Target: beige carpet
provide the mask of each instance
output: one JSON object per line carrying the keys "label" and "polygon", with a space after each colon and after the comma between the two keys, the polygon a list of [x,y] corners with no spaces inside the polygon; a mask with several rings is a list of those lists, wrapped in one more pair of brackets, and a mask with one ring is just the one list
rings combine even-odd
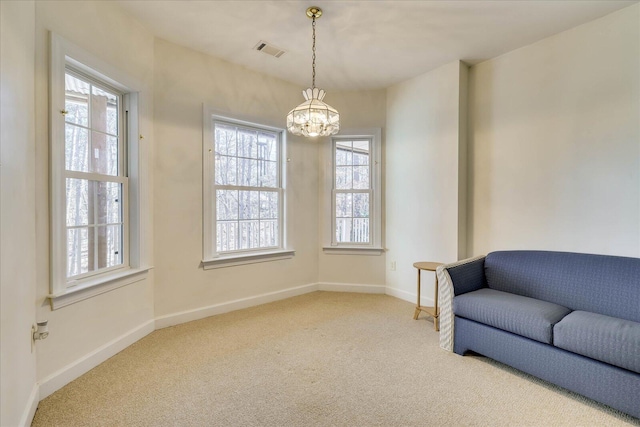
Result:
{"label": "beige carpet", "polygon": [[156,331],[42,401],[35,415],[33,426],[419,426],[430,425],[519,426],[528,425],[551,426],[597,426],[640,425],[640,421],[481,357],[462,357],[440,350],[432,323],[423,315],[414,322],[412,304],[387,296],[377,295],[318,292]]}

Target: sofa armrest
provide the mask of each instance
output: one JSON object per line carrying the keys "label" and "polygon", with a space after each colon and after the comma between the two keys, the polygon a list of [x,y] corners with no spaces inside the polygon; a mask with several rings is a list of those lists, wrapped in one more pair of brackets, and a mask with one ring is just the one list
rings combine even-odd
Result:
{"label": "sofa armrest", "polygon": [[439,285],[439,296],[438,300],[440,308],[439,322],[440,330],[440,347],[448,351],[453,351],[454,325],[453,300],[454,296],[473,291],[485,287],[486,283],[484,272],[484,264],[485,256],[478,256],[438,267],[436,272]]}
{"label": "sofa armrest", "polygon": [[450,264],[443,266],[447,271],[452,281],[455,296],[474,291],[487,286],[484,269],[485,256],[481,256],[460,261],[456,263]]}

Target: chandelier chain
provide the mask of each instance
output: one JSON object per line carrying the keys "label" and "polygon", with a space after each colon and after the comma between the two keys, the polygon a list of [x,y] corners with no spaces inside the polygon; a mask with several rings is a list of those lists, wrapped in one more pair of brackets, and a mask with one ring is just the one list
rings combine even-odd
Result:
{"label": "chandelier chain", "polygon": [[315,30],[316,24],[316,20],[315,15],[312,19],[312,31],[313,35],[312,38],[313,42],[312,47],[312,88],[315,88],[315,79],[316,73],[315,69],[316,57],[316,35]]}

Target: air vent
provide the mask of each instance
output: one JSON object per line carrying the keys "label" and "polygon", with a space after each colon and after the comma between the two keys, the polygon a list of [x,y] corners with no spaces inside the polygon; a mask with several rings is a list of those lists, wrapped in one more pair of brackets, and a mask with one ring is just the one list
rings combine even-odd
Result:
{"label": "air vent", "polygon": [[264,41],[259,41],[254,47],[255,51],[256,50],[278,58],[282,56],[285,52],[285,51],[269,43]]}

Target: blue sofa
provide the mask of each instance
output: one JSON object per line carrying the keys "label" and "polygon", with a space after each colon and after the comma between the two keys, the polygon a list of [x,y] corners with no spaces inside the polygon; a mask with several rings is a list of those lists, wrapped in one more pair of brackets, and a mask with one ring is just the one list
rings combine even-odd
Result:
{"label": "blue sofa", "polygon": [[470,351],[483,355],[612,407],[640,419],[640,259],[623,257],[544,251],[501,251],[439,267],[437,273],[440,285],[440,347],[461,355]]}

